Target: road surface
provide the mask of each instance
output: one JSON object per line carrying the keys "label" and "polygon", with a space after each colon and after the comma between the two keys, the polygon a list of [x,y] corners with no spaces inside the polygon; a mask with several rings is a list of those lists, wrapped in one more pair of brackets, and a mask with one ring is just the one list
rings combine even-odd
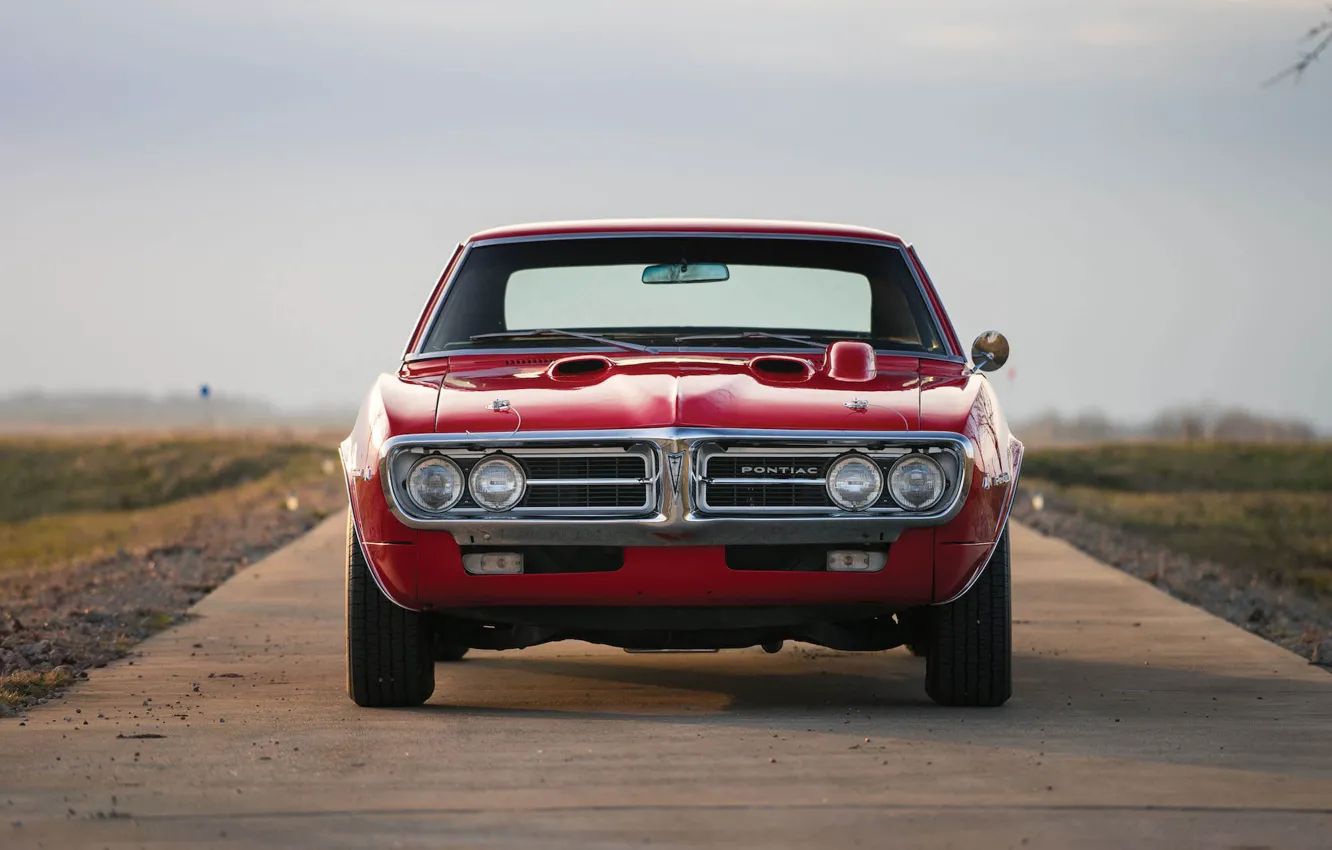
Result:
{"label": "road surface", "polygon": [[34,709],[26,726],[0,720],[0,847],[490,847],[587,848],[634,846],[819,847],[1332,847],[1332,676],[1299,658],[1033,532],[1014,529],[1016,697],[1003,709],[940,709],[922,693],[923,662],[905,653],[843,654],[790,644],[779,656],[748,650],[713,654],[635,655],[573,642],[510,653],[476,653],[460,664],[440,666],[436,696],[420,710],[359,710],[343,695],[342,517],[334,517],[297,543],[240,574],[199,604],[196,619],[142,644],[142,655],[98,671],[62,700]]}

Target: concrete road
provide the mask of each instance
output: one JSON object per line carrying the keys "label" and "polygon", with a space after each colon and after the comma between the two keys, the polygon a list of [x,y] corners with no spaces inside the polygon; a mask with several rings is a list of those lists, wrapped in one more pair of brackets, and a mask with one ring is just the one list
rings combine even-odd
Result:
{"label": "concrete road", "polygon": [[944,710],[926,702],[922,662],[901,650],[857,656],[795,646],[774,657],[753,649],[709,655],[632,655],[582,644],[563,644],[506,654],[484,653],[439,669],[439,687],[429,706],[411,710],[359,710],[343,695],[342,517],[334,517],[306,538],[236,577],[198,606],[197,619],[143,644],[141,657],[94,673],[65,699],[33,711],[27,724],[0,720],[0,847],[497,847],[584,848],[634,846],[820,847],[873,846],[1038,847],[1332,847],[1332,676],[1305,661],[1035,533],[1014,529],[1016,696],[1005,709]]}

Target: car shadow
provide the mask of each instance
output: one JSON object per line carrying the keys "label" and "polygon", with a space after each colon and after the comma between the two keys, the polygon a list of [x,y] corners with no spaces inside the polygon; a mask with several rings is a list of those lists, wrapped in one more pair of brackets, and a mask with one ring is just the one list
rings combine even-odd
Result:
{"label": "car shadow", "polygon": [[[1325,736],[1327,717],[1332,716],[1332,682],[1223,675],[1203,671],[1032,655],[1015,657],[1014,698],[998,709],[946,708],[933,705],[924,692],[924,661],[897,650],[880,653],[842,654],[801,649],[792,654],[733,653],[728,656],[526,657],[483,656],[437,668],[437,691],[430,704],[411,711],[438,716],[610,720],[748,728],[777,732],[826,732],[1024,749],[1042,753],[1086,754],[1183,764],[1238,767],[1332,778],[1332,745]],[[1259,725],[1280,732],[1256,737],[1248,731]]]}

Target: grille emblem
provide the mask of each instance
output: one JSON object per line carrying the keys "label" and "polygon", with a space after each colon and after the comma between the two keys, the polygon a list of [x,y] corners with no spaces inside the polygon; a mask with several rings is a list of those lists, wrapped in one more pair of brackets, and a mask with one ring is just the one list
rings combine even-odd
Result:
{"label": "grille emblem", "polygon": [[768,475],[811,475],[818,474],[819,466],[743,466],[739,468],[741,474]]}
{"label": "grille emblem", "polygon": [[667,454],[667,460],[672,490],[677,500],[680,492],[680,485],[681,471],[683,459],[683,452],[671,452]]}

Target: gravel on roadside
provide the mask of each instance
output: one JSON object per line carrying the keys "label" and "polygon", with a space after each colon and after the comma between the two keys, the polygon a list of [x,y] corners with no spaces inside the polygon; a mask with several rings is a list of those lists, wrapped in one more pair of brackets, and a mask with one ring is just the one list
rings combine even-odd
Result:
{"label": "gravel on roadside", "polygon": [[[328,476],[297,485],[289,499],[235,515],[222,515],[189,531],[170,546],[140,551],[123,551],[97,562],[0,575],[0,683],[13,673],[58,671],[75,678],[87,678],[87,671],[126,656],[137,642],[187,617],[188,609],[229,577],[310,530],[327,515],[345,509],[345,487],[340,476]],[[16,710],[0,704],[0,718]]]}
{"label": "gravel on roadside", "polygon": [[1012,518],[1043,534],[1062,539],[1095,558],[1150,583],[1173,596],[1194,605],[1304,657],[1332,673],[1332,608],[1290,587],[1277,586],[1218,563],[1182,555],[1132,533],[1092,520],[1044,493],[1034,506],[1032,492],[1020,490],[1013,503]]}

